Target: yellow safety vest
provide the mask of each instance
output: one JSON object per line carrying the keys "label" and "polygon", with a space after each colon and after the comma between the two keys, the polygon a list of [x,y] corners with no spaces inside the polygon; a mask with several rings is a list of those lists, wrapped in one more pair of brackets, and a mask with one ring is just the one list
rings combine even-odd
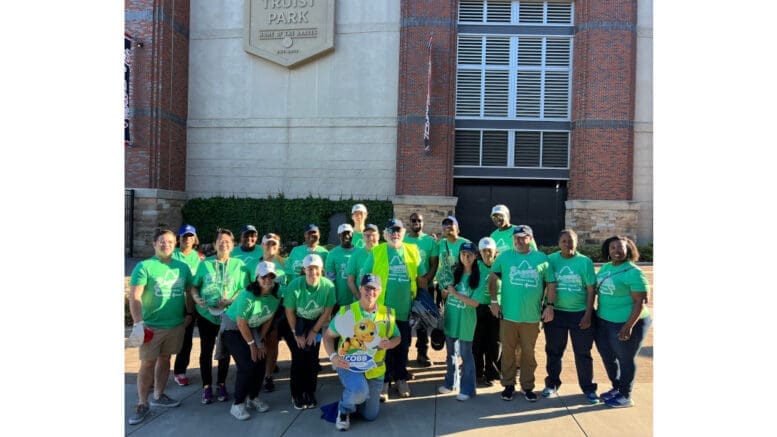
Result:
{"label": "yellow safety vest", "polygon": [[[380,277],[383,285],[383,290],[378,299],[379,304],[384,304],[387,290],[389,265],[388,252],[388,246],[385,242],[372,249],[373,261],[372,273]],[[410,283],[412,298],[415,299],[417,292],[417,286],[416,279],[418,275],[418,267],[420,263],[420,254],[416,245],[403,242],[404,252],[404,261],[406,266]]]}
{"label": "yellow safety vest", "polygon": [[[378,335],[380,338],[389,339],[394,330],[395,322],[395,317],[394,310],[383,305],[377,305],[375,322],[386,321],[389,323],[376,323],[378,330]],[[365,372],[366,379],[374,379],[383,376],[386,370],[385,361],[386,349],[380,349],[374,354],[373,359],[377,366]],[[340,307],[339,314],[342,315],[348,310],[352,311],[354,318],[354,322],[358,323],[363,317],[359,301],[356,301],[347,306]],[[338,344],[338,351],[346,338],[341,334]]]}

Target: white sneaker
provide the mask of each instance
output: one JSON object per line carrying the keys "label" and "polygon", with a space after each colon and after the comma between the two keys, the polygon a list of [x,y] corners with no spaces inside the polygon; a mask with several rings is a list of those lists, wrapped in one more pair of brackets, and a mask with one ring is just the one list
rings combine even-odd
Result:
{"label": "white sneaker", "polygon": [[465,401],[471,398],[469,397],[471,396],[461,393],[460,393],[456,395],[456,399],[459,401]]}
{"label": "white sneaker", "polygon": [[263,402],[258,396],[253,399],[247,399],[246,403],[248,408],[252,408],[261,413],[268,411],[270,407],[267,403]]}
{"label": "white sneaker", "polygon": [[452,390],[442,385],[443,386],[439,386],[437,391],[441,394],[447,394],[452,392]]}
{"label": "white sneaker", "polygon": [[411,392],[408,384],[406,380],[399,380],[397,386],[398,384],[398,392],[401,398],[407,398],[411,396]]}
{"label": "white sneaker", "polygon": [[350,418],[348,414],[338,413],[338,415],[336,421],[336,429],[340,430],[341,431],[345,431],[349,429],[350,425]]}
{"label": "white sneaker", "polygon": [[246,409],[245,402],[240,404],[233,404],[231,407],[230,412],[236,419],[241,420],[249,420],[250,416]]}

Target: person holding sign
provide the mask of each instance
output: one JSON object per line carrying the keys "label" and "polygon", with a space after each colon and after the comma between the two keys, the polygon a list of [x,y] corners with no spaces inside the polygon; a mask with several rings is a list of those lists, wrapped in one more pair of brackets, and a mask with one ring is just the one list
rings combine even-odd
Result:
{"label": "person holding sign", "polygon": [[[365,420],[371,421],[377,418],[380,407],[380,393],[382,389],[386,367],[385,362],[386,350],[397,347],[401,341],[401,335],[396,323],[394,310],[378,303],[378,298],[381,293],[381,280],[379,276],[367,273],[361,280],[359,300],[341,308],[337,315],[332,319],[324,336],[324,348],[337,372],[344,389],[338,405],[338,416],[336,420],[336,430],[348,430],[350,426],[350,415],[358,411]],[[334,341],[339,338],[338,345],[335,350]]]}

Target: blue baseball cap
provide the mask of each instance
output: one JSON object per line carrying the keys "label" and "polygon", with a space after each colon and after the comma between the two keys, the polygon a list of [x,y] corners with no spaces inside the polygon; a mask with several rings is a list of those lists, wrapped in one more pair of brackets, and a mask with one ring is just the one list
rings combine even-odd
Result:
{"label": "blue baseball cap", "polygon": [[241,235],[247,232],[256,232],[258,235],[258,232],[255,226],[251,225],[246,225],[242,227],[241,231]]}
{"label": "blue baseball cap", "polygon": [[479,252],[477,247],[474,243],[470,242],[464,242],[460,247],[460,251],[467,251],[476,254]]}
{"label": "blue baseball cap", "polygon": [[372,273],[368,273],[363,276],[361,282],[361,286],[365,286],[369,285],[378,289],[381,289],[381,281],[380,277]]}
{"label": "blue baseball cap", "polygon": [[185,225],[182,225],[178,232],[178,236],[182,236],[188,233],[192,234],[196,236],[196,230],[194,226],[187,224],[183,224]]}
{"label": "blue baseball cap", "polygon": [[395,219],[390,219],[387,223],[385,227],[388,229],[393,228],[404,228],[404,225],[402,221],[394,218]]}
{"label": "blue baseball cap", "polygon": [[319,227],[317,225],[313,224],[309,224],[305,226],[305,230],[304,231],[305,233],[313,231],[319,231]]}
{"label": "blue baseball cap", "polygon": [[365,231],[368,229],[374,230],[375,232],[379,232],[379,229],[377,225],[373,224],[369,224],[365,225]]}
{"label": "blue baseball cap", "polygon": [[525,236],[529,236],[533,237],[533,232],[531,228],[527,225],[518,225],[514,230],[513,235]]}

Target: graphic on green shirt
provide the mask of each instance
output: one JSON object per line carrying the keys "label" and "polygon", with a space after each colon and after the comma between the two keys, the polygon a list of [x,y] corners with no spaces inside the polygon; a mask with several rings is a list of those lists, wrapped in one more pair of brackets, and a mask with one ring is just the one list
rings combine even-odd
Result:
{"label": "graphic on green shirt", "polygon": [[335,302],[335,293],[334,284],[327,278],[321,277],[317,286],[308,286],[305,276],[300,276],[291,282],[287,288],[284,297],[284,304],[285,308],[293,309],[297,315],[309,320],[315,320],[322,314],[325,308],[334,306]]}
{"label": "graphic on green shirt", "polygon": [[352,241],[352,245],[357,248],[364,248],[365,245],[362,232],[358,232],[354,231],[353,234]]}
{"label": "graphic on green shirt", "polygon": [[261,296],[257,296],[251,291],[244,289],[238,295],[233,304],[228,307],[224,314],[236,322],[238,317],[246,320],[250,328],[257,328],[273,317],[279,305],[279,299],[271,295]]}
{"label": "graphic on green shirt", "polygon": [[[631,262],[627,262],[616,267],[609,263],[602,266],[597,274],[598,294],[598,306],[597,313],[600,318],[615,323],[621,323],[627,321],[635,304],[631,295],[632,292],[649,293],[649,282],[640,268]],[[649,316],[649,311],[646,305],[641,312],[639,317],[643,318]]]}
{"label": "graphic on green shirt", "polygon": [[303,244],[293,248],[291,251],[287,260],[287,273],[293,276],[300,275],[303,268],[303,259],[309,254],[316,254],[320,256],[325,266],[326,264],[326,259],[329,252],[325,247],[319,245],[314,249],[310,249],[307,245]]}
{"label": "graphic on green shirt", "polygon": [[462,237],[458,237],[456,241],[452,243],[445,238],[441,239],[438,243],[439,263],[439,267],[436,273],[435,278],[442,289],[453,283],[453,270],[459,258],[459,250],[462,244],[471,241]]}
{"label": "graphic on green shirt", "polygon": [[185,292],[192,282],[190,267],[182,261],[172,259],[169,263],[165,263],[154,256],[137,264],[133,270],[130,280],[130,286],[144,286],[141,298],[141,305],[143,320],[147,326],[161,328],[170,328],[182,324],[184,320],[185,304]]}
{"label": "graphic on green shirt", "polygon": [[357,249],[353,248],[345,249],[341,246],[337,246],[328,254],[325,264],[326,277],[334,282],[336,291],[336,300],[339,305],[347,305],[354,301],[354,297],[349,288],[347,282],[347,267],[350,259]]}
{"label": "graphic on green shirt", "polygon": [[243,261],[237,258],[228,258],[226,262],[219,261],[214,256],[205,259],[199,266],[193,282],[200,290],[199,293],[209,310],[196,305],[198,313],[216,325],[220,323],[218,315],[214,315],[210,309],[217,307],[219,299],[231,299],[250,282],[249,277]]}
{"label": "graphic on green shirt", "polygon": [[[404,261],[404,246],[398,250],[386,245],[388,261],[389,260],[387,281],[383,286],[384,305],[394,308],[397,320],[407,321],[409,317],[410,309],[413,297],[412,287],[408,272],[408,268]],[[371,252],[367,258],[360,273],[362,274],[371,273],[376,273],[374,266],[374,252]],[[423,265],[418,265],[417,275],[424,275],[427,271]]]}
{"label": "graphic on green shirt", "polygon": [[516,322],[534,323],[540,320],[541,301],[544,293],[545,283],[555,282],[553,269],[544,253],[538,251],[534,251],[524,254],[512,249],[498,255],[492,266],[492,272],[502,274],[501,295],[501,306],[504,319]]}
{"label": "graphic on green shirt", "polygon": [[[444,315],[444,329],[446,336],[466,341],[472,341],[477,321],[476,307],[472,307],[466,304],[451,293],[446,300]],[[487,276],[483,276],[481,271],[480,281],[476,290],[471,289],[468,284],[470,274],[463,274],[459,283],[455,285],[456,291],[474,300],[481,301],[487,282]]]}
{"label": "graphic on green shirt", "polygon": [[586,309],[587,294],[587,287],[595,285],[596,279],[593,263],[589,258],[576,252],[571,258],[564,258],[559,250],[547,257],[554,270],[557,284],[557,298],[555,304],[555,309],[565,311],[583,311]]}

